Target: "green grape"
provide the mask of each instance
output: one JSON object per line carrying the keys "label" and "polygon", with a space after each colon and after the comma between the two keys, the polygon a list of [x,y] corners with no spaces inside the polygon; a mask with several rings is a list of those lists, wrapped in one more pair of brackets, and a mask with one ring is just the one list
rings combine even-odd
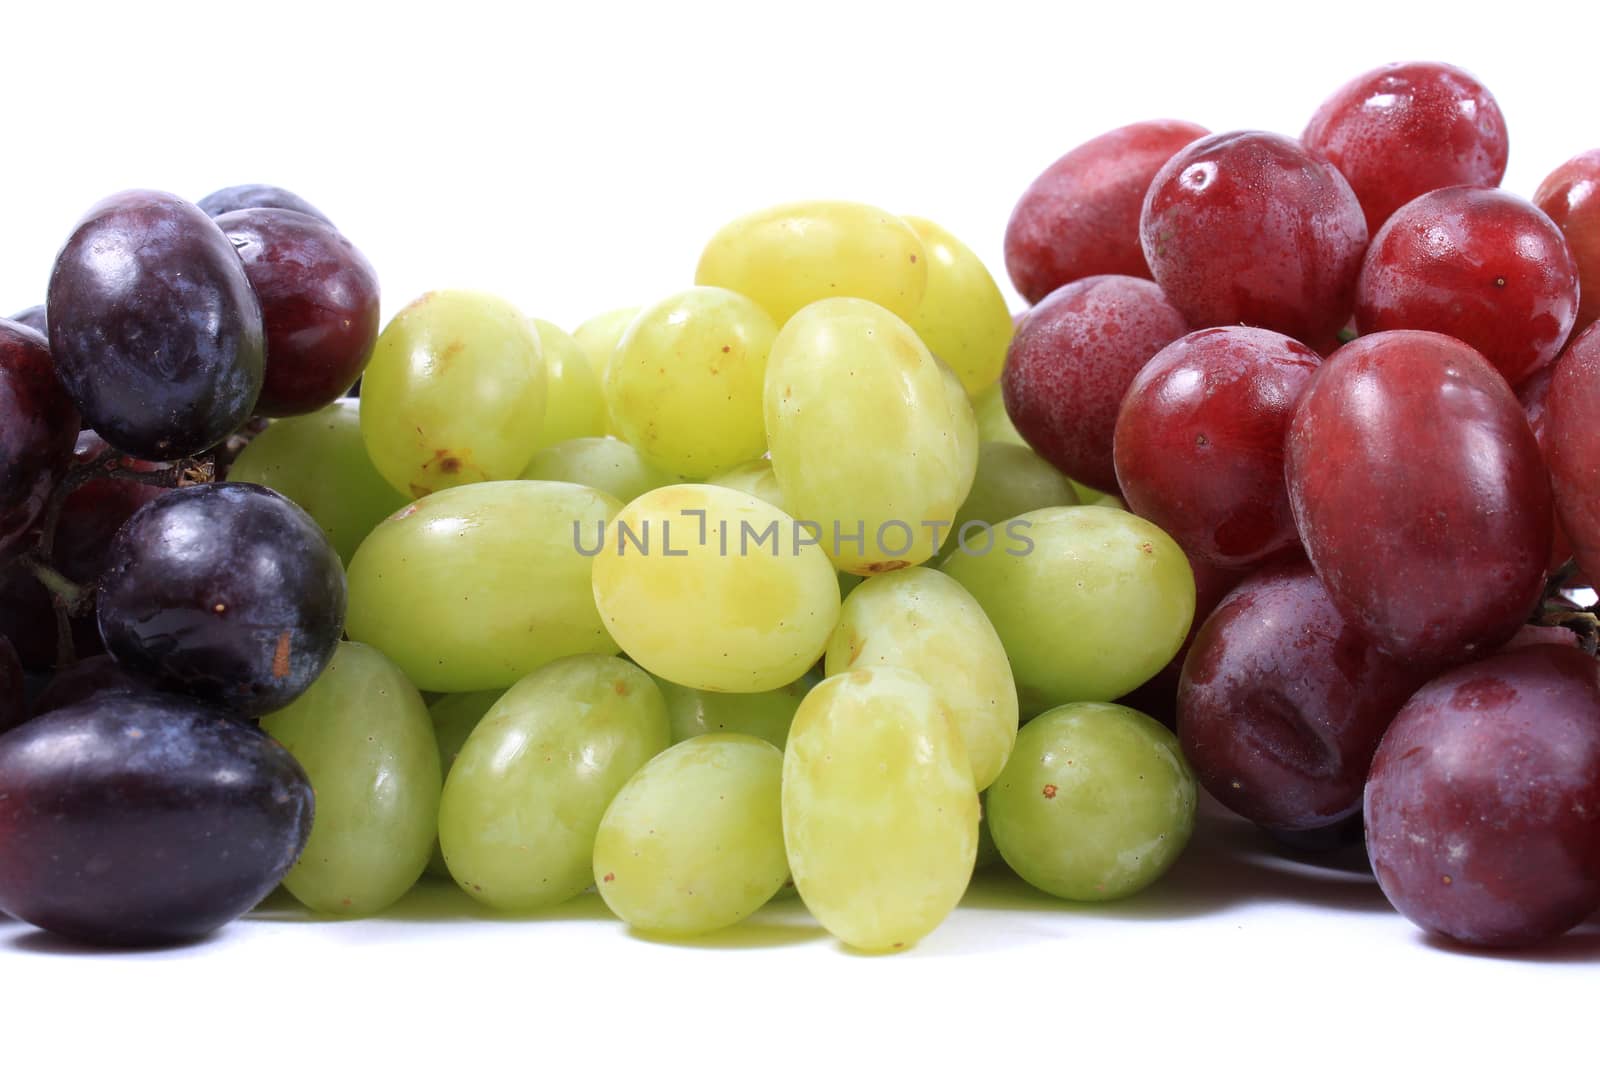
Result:
{"label": "green grape", "polygon": [[832,934],[859,950],[884,951],[910,946],[937,927],[962,898],[974,869],[980,807],[966,753],[952,716],[934,691],[911,673],[894,668],[872,668],[832,676],[810,691],[795,719],[784,756],[782,798],[784,838],[795,885],[809,910]]}
{"label": "green grape", "polygon": [[770,459],[760,458],[727,470],[709,479],[709,483],[737,490],[756,497],[787,513]]}
{"label": "green grape", "polygon": [[347,567],[359,544],[383,519],[406,505],[410,498],[397,492],[378,472],[370,460],[360,432],[359,400],[349,397],[308,415],[275,420],[242,450],[228,472],[229,481],[258,483],[281,493],[307,511],[327,535]]}
{"label": "green grape", "polygon": [[379,651],[359,643],[341,643],[328,667],[311,687],[290,705],[261,719],[261,727],[289,750],[306,770],[315,792],[316,808],[312,833],[300,859],[283,881],[286,889],[312,910],[343,915],[372,915],[390,906],[414,885],[427,864],[435,834],[441,786],[439,754],[427,708],[415,686]]}
{"label": "green grape", "polygon": [[403,309],[383,330],[362,380],[361,431],[374,465],[393,487],[414,497],[456,485],[516,478],[539,446],[545,411],[547,385],[538,332],[516,308],[496,297],[473,292],[445,291],[427,294]]}
{"label": "green grape", "polygon": [[1022,728],[1012,760],[987,795],[988,814],[995,843],[1008,865],[1026,881],[1045,892],[1074,901],[1113,900],[1136,892],[1158,879],[1180,855],[1192,833],[1197,798],[1195,781],[1171,732],[1148,716],[1115,704],[1075,703],[1046,712]]}
{"label": "green grape", "polygon": [[671,742],[663,696],[651,678],[636,666],[616,657],[583,654],[552,662],[512,686],[483,718],[462,747],[445,782],[439,816],[439,841],[450,875],[473,897],[498,910],[524,911],[559,904],[589,887],[595,836],[607,806],[634,773]]}
{"label": "green grape", "polygon": [[1004,647],[976,600],[957,581],[937,571],[919,567],[869,578],[848,595],[826,653],[825,668],[829,676],[851,670],[878,666],[902,668],[919,677],[937,693],[955,718],[978,790],[985,788],[1001,773],[1018,730],[1018,698]]}
{"label": "green grape", "polygon": [[1049,507],[1077,505],[1079,501],[1073,482],[1046,461],[1026,447],[1005,442],[985,441],[980,444],[977,471],[971,491],[957,513],[951,534],[941,546],[937,559],[944,560],[964,541],[979,543],[987,539],[989,529],[1003,526],[1005,521],[1025,513]]}
{"label": "green grape", "polygon": [[346,628],[351,637],[374,645],[395,661],[420,688],[437,692],[466,692],[509,686],[537,667],[563,656],[587,652],[610,654],[618,650],[601,623],[591,592],[592,551],[602,526],[617,514],[620,503],[603,492],[567,483],[519,481],[482,483],[445,490],[413,503],[375,528],[357,552],[349,568]]}
{"label": "green grape", "polygon": [[954,374],[934,359],[912,329],[885,309],[862,300],[843,298],[818,301],[791,318],[774,343],[765,389],[766,422],[774,471],[792,515],[816,524],[824,547],[841,570],[868,575],[913,565],[931,558],[972,484],[979,452],[972,406]]}
{"label": "green grape", "polygon": [[601,381],[585,352],[569,334],[548,321],[533,319],[532,323],[539,337],[546,373],[546,391],[545,418],[536,439],[538,448],[543,449],[560,441],[605,435],[608,423]]}
{"label": "green grape", "polygon": [[955,371],[968,393],[975,396],[999,380],[1013,332],[1013,320],[1000,289],[980,259],[952,234],[929,220],[907,216],[904,220],[917,234],[927,252],[928,278],[924,297],[908,321],[932,352]]}
{"label": "green grape", "polygon": [[996,382],[987,387],[973,397],[973,405],[977,422],[979,436],[982,441],[1006,442],[1028,447],[1027,443],[1013,425],[1005,408],[1000,382]]}
{"label": "green grape", "polygon": [[780,326],[804,306],[829,297],[859,297],[882,306],[903,319],[911,317],[921,303],[928,284],[928,255],[914,229],[900,218],[869,205],[840,201],[809,201],[781,205],[748,214],[728,223],[711,238],[696,269],[695,284],[733,289],[758,302]]}
{"label": "green grape", "polygon": [[[640,311],[640,307],[626,307],[599,314],[585,321],[573,331],[572,336],[588,359],[599,383],[603,385],[607,371],[622,337]],[[605,433],[615,435],[615,430],[611,423],[609,410],[604,410]]]}
{"label": "green grape", "polygon": [[658,680],[666,700],[675,743],[706,734],[726,732],[750,735],[766,741],[781,749],[785,746],[790,725],[803,698],[820,679],[811,671],[801,678],[774,690],[757,693],[721,693],[692,689],[664,680]]}
{"label": "green grape", "polygon": [[821,656],[839,614],[838,584],[825,554],[788,515],[755,497],[719,486],[689,484],[657,489],[626,505],[607,529],[604,543],[593,562],[593,593],[605,626],[628,656],[657,676],[692,688],[726,692],[761,692],[781,687],[801,677]]}
{"label": "green grape", "polygon": [[625,503],[653,489],[674,483],[674,479],[649,465],[629,443],[612,437],[580,437],[558,442],[536,453],[521,476],[525,480],[568,482],[600,490]]}
{"label": "green grape", "polygon": [[783,759],[778,749],[765,741],[733,732],[692,738],[657,755],[629,780],[606,810],[594,842],[592,873],[602,898],[618,917],[640,931],[669,936],[692,937],[736,924],[757,911],[782,888],[788,877],[780,802]]}
{"label": "green grape", "polygon": [[763,377],[776,328],[767,312],[749,298],[726,289],[700,287],[678,293],[640,312],[623,336],[607,369],[604,385],[612,425],[651,464],[687,479],[703,478],[760,456],[767,449],[762,408]]}
{"label": "green grape", "polygon": [[996,629],[1011,662],[1024,718],[1064,702],[1116,699],[1146,682],[1173,658],[1187,634],[1196,603],[1193,575],[1183,551],[1160,528],[1130,513],[1099,506],[1049,508],[1017,516],[994,530],[993,540],[973,537],[951,554],[941,568],[973,594]]}
{"label": "green grape", "polygon": [[[503,689],[441,695],[428,706],[438,749],[442,773],[447,775],[471,732],[504,693]],[[449,878],[449,873],[436,840],[426,873],[439,878]]]}

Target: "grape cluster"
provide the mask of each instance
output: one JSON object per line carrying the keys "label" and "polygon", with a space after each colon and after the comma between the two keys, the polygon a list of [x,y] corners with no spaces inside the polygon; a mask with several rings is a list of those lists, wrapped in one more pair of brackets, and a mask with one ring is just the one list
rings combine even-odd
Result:
{"label": "grape cluster", "polygon": [[124,192],[92,208],[57,257],[45,306],[0,322],[0,909],[72,938],[135,945],[200,937],[282,887],[314,912],[380,913],[430,872],[492,909],[524,913],[595,889],[621,920],[654,937],[692,937],[740,922],[791,885],[819,923],[854,949],[889,952],[917,943],[957,907],[977,866],[1002,862],[1044,893],[1086,903],[1136,894],[1173,866],[1194,832],[1199,789],[1284,841],[1338,848],[1360,826],[1382,891],[1425,929],[1475,945],[1514,946],[1561,934],[1600,908],[1600,631],[1586,574],[1600,573],[1600,460],[1586,423],[1600,404],[1600,153],[1575,157],[1526,202],[1502,191],[1507,126],[1487,89],[1451,66],[1412,62],[1363,74],[1328,99],[1299,138],[1157,120],[1109,132],[1059,158],[1022,195],[1005,234],[1006,268],[1031,309],[1014,318],[979,257],[935,222],[839,200],[789,203],[738,217],[709,238],[688,289],[563,330],[484,292],[429,292],[380,325],[373,269],[323,214],[285,189],[242,185],[191,203],[161,192]]}

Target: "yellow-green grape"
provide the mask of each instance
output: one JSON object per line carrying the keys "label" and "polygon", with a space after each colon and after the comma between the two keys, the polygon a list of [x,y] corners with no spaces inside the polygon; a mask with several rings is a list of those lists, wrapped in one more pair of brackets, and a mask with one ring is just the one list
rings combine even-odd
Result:
{"label": "yellow-green grape", "polygon": [[620,439],[602,436],[574,438],[556,443],[536,453],[521,476],[525,480],[569,482],[600,490],[625,503],[653,489],[674,483],[675,479],[648,464],[630,444]]}
{"label": "yellow-green grape", "polygon": [[[572,336],[588,359],[599,383],[603,385],[607,371],[623,335],[642,308],[636,307],[625,307],[602,313],[585,321],[572,332]],[[604,410],[605,432],[614,435],[615,431],[611,424],[609,410]]]}
{"label": "yellow-green grape", "polygon": [[[442,695],[428,706],[438,749],[442,773],[448,774],[463,745],[472,731],[503,694],[503,689]],[[436,840],[427,868],[428,875],[444,879],[450,877]]]}
{"label": "yellow-green grape", "polygon": [[406,307],[384,328],[362,380],[361,431],[374,465],[393,487],[415,498],[455,485],[516,478],[539,446],[545,411],[547,384],[538,334],[528,320],[508,302],[479,292],[443,291],[427,294]]}
{"label": "yellow-green grape", "polygon": [[346,566],[361,542],[384,518],[403,507],[410,498],[399,493],[378,473],[367,453],[360,431],[359,401],[349,397],[308,415],[276,420],[244,447],[227,474],[230,481],[257,483],[276,490],[306,510],[328,536]]}
{"label": "yellow-green grape", "polygon": [[908,321],[934,354],[953,369],[970,395],[976,395],[999,380],[1013,332],[1013,320],[999,287],[976,254],[946,230],[929,220],[907,216],[904,221],[917,233],[927,253],[928,277],[925,295]]}
{"label": "yellow-green grape", "polygon": [[781,813],[782,754],[767,741],[740,734],[714,734],[689,739],[657,755],[626,783],[607,809],[595,837],[592,872],[601,897],[618,917],[640,931],[674,937],[692,937],[734,925],[751,915],[775,895],[788,879]]}
{"label": "yellow-green grape", "polygon": [[1026,446],[986,440],[980,444],[977,472],[970,492],[957,513],[951,533],[942,546],[936,558],[942,562],[964,541],[979,544],[988,538],[992,529],[1002,526],[1006,520],[1025,513],[1049,507],[1077,505],[1080,501],[1073,482]]}
{"label": "yellow-green grape", "polygon": [[553,659],[584,652],[610,654],[618,650],[598,616],[590,587],[593,555],[602,531],[621,507],[617,499],[596,490],[563,482],[517,481],[484,483],[445,490],[413,503],[375,528],[357,552],[349,568],[346,628],[352,638],[370,643],[392,658],[419,687],[434,692],[468,692],[509,686],[528,673]]}
{"label": "yellow-green grape", "polygon": [[863,300],[843,298],[818,301],[791,318],[774,343],[766,384],[765,409],[773,469],[791,515],[816,524],[822,544],[840,569],[867,575],[914,565],[930,559],[974,481],[978,453],[975,416],[954,373],[935,360],[911,328],[884,308]]}
{"label": "yellow-green grape", "polygon": [[358,643],[340,643],[329,666],[311,687],[290,705],[262,719],[260,726],[288,749],[306,770],[315,792],[316,808],[312,833],[300,859],[284,880],[285,889],[312,910],[343,915],[371,915],[388,907],[412,888],[427,864],[434,839],[441,789],[441,768],[428,710],[415,686],[379,651]]}
{"label": "yellow-green grape", "polygon": [[977,602],[959,583],[940,572],[919,567],[869,578],[848,595],[826,653],[825,668],[829,676],[855,669],[883,666],[903,668],[925,681],[949,707],[962,736],[977,789],[986,788],[999,774],[1011,750],[1018,730],[1018,700],[1004,646]]}
{"label": "yellow-green grape", "polygon": [[856,297],[876,303],[904,319],[916,313],[928,284],[928,255],[914,229],[906,221],[871,205],[841,201],[809,201],[779,205],[734,219],[715,234],[703,252],[694,277],[697,285],[717,286],[741,292],[763,306],[779,326],[806,305],[831,297]]}
{"label": "yellow-green grape", "polygon": [[1047,711],[1021,729],[1013,759],[987,794],[987,812],[995,844],[1008,865],[1030,884],[1051,894],[1075,901],[1112,900],[1139,891],[1160,877],[1180,855],[1192,833],[1197,799],[1195,781],[1173,734],[1150,717],[1116,704],[1076,703]]}
{"label": "yellow-green grape", "polygon": [[445,782],[439,817],[439,842],[450,874],[467,893],[493,908],[522,912],[561,903],[592,885],[591,868],[596,832],[607,806],[634,773],[671,742],[664,700],[653,680],[636,666],[616,657],[588,655],[566,658],[547,665],[511,687],[489,711],[464,743]]}
{"label": "yellow-green grape", "polygon": [[808,909],[832,934],[859,950],[884,951],[909,947],[936,928],[960,901],[974,869],[980,807],[967,756],[952,716],[935,692],[913,674],[894,668],[873,668],[831,676],[810,692],[797,713],[784,755],[782,807],[786,849],[795,884]]}
{"label": "yellow-green grape", "polygon": [[800,679],[773,690],[757,693],[720,693],[693,689],[663,680],[658,680],[666,700],[675,743],[706,734],[729,732],[758,737],[781,749],[785,746],[790,725],[803,698],[820,679],[814,672],[809,672]]}
{"label": "yellow-green grape", "polygon": [[1026,442],[1015,428],[1006,412],[1000,382],[995,382],[973,397],[973,405],[977,421],[979,436],[982,441],[1006,442],[1028,447]]}
{"label": "yellow-green grape", "polygon": [[607,416],[601,381],[587,355],[571,336],[553,324],[535,318],[532,322],[539,337],[546,372],[547,394],[543,424],[537,436],[537,447],[542,449],[561,441],[605,435],[607,428]]}
{"label": "yellow-green grape", "polygon": [[612,425],[651,464],[686,479],[704,478],[760,456],[767,449],[761,398],[766,366],[776,328],[770,316],[750,298],[726,289],[699,287],[673,295],[645,309],[633,321],[621,339],[606,372],[604,387]]}
{"label": "yellow-green grape", "polygon": [[737,490],[756,497],[781,510],[786,511],[782,494],[773,471],[770,459],[759,458],[725,471],[709,479],[709,483]]}
{"label": "yellow-green grape", "polygon": [[593,562],[593,592],[606,628],[627,655],[655,675],[692,688],[725,692],[763,692],[797,680],[821,657],[839,614],[839,586],[826,556],[791,517],[756,497],[720,486],[688,484],[656,489],[625,506],[606,530],[605,540]]}
{"label": "yellow-green grape", "polygon": [[1085,700],[1111,700],[1134,690],[1171,661],[1188,632],[1195,605],[1195,585],[1188,561],[1176,543],[1156,526],[1127,512],[1095,506],[1049,508],[1018,516],[995,528],[993,541],[970,539],[951,554],[941,568],[974,595],[1001,638],[1013,670],[1024,719],[1059,704]]}

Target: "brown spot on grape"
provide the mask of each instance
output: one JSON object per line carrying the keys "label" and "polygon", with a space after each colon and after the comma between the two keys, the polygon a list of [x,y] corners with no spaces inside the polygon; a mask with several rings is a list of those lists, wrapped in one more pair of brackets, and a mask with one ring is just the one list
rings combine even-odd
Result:
{"label": "brown spot on grape", "polygon": [[628,685],[625,681],[618,679],[613,684],[613,688],[617,695],[622,696],[627,696],[630,690]]}
{"label": "brown spot on grape", "polygon": [[910,254],[910,262],[915,263],[919,260],[916,254]]}
{"label": "brown spot on grape", "polygon": [[731,346],[727,345],[723,345],[721,349],[722,353],[727,354],[731,352]]}
{"label": "brown spot on grape", "polygon": [[1153,545],[1147,541],[1140,544],[1140,551],[1146,555],[1153,555]]}
{"label": "brown spot on grape", "polygon": [[213,610],[215,614],[220,615],[225,614],[227,608],[225,603],[219,602],[214,605]]}
{"label": "brown spot on grape", "polygon": [[440,469],[443,473],[450,474],[454,474],[459,472],[462,465],[460,460],[453,456],[446,456],[440,459]]}
{"label": "brown spot on grape", "polygon": [[1042,790],[1043,796],[1047,799],[1053,799],[1057,796],[1058,790],[1054,784],[1046,784]]}
{"label": "brown spot on grape", "polygon": [[1504,288],[1508,282],[1504,276],[1497,276],[1494,283],[1497,288]]}
{"label": "brown spot on grape", "polygon": [[1452,885],[1453,883],[1453,878],[1447,874],[1442,877],[1442,883],[1447,886]]}
{"label": "brown spot on grape", "polygon": [[286,630],[281,633],[277,640],[271,667],[271,671],[273,679],[284,679],[290,672],[291,632]]}
{"label": "brown spot on grape", "polygon": [[901,558],[868,563],[866,569],[869,574],[881,574],[907,568],[911,564]]}

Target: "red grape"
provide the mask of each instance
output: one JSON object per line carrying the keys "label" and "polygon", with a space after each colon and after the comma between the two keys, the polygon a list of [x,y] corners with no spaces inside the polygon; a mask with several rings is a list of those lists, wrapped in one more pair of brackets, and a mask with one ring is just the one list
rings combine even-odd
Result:
{"label": "red grape", "polygon": [[1392,330],[1429,330],[1452,335],[1479,350],[1514,386],[1556,358],[1571,332],[1578,301],[1577,268],[1560,232],[1545,215],[1526,201],[1496,189],[1453,187],[1426,194],[1398,209],[1373,239],[1360,274],[1356,315],[1361,334]]}
{"label": "red grape", "polygon": [[1593,324],[1574,341],[1556,364],[1547,397],[1548,455],[1552,482],[1561,525],[1569,538],[1579,567],[1586,575],[1600,575],[1600,441],[1594,429],[1600,425],[1600,323]]}
{"label": "red grape", "polygon": [[1140,225],[1141,242],[1154,277],[1180,312],[1195,327],[1247,324],[1287,334],[1316,348],[1330,341],[1347,322],[1354,302],[1355,284],[1368,234],[1360,204],[1333,164],[1313,156],[1295,141],[1275,134],[1247,131],[1212,135],[1188,146],[1170,159],[1157,174],[1144,201]]}
{"label": "red grape", "polygon": [[1341,87],[1319,107],[1301,138],[1307,148],[1331,161],[1345,176],[1363,206],[1369,232],[1375,233],[1396,209],[1426,192],[1454,185],[1498,186],[1505,173],[1508,155],[1508,133],[1503,115],[1490,91],[1468,73],[1447,64],[1432,62],[1392,63],[1365,73]]}
{"label": "red grape", "polygon": [[[1522,383],[1517,392],[1548,469],[1550,464],[1552,443],[1549,432],[1548,404],[1547,400],[1549,388],[1557,364],[1550,364],[1536,372]],[[1552,547],[1547,569],[1554,571],[1573,558],[1572,544],[1559,518],[1558,507],[1552,522]]]}
{"label": "red grape", "polygon": [[1034,180],[1015,206],[1006,230],[1004,251],[1007,270],[1019,293],[1030,303],[1038,303],[1060,286],[1093,275],[1122,275],[1150,278],[1149,268],[1139,242],[1139,219],[1144,197],[1158,169],[1180,149],[1208,133],[1205,128],[1175,120],[1153,120],[1125,126],[1092,139],[1062,156]]}
{"label": "red grape", "polygon": [[34,329],[0,319],[0,560],[4,559],[40,518],[51,494],[69,464],[79,426],[79,415],[57,379],[46,339]]}
{"label": "red grape", "polygon": [[1114,443],[1115,466],[1122,497],[1133,512],[1154,521],[1192,555],[1224,569],[1253,566],[1299,545],[1283,477],[1283,441],[1294,403],[1321,360],[1312,350],[1287,336],[1249,327],[1222,327],[1194,332],[1170,344],[1144,365],[1124,397],[1116,423]]}
{"label": "red grape", "polygon": [[1340,613],[1388,653],[1425,663],[1460,662],[1510,639],[1541,598],[1551,542],[1550,486],[1536,439],[1514,394],[1496,370],[1465,343],[1436,333],[1399,331],[1365,336],[1343,347],[1317,370],[1292,416],[1287,442],[1286,476],[1297,527],[1310,559]]}
{"label": "red grape", "polygon": [[1559,167],[1542,182],[1535,193],[1534,204],[1547,214],[1562,232],[1574,257],[1580,282],[1580,301],[1573,333],[1579,333],[1600,318],[1600,148],[1581,153]]}
{"label": "red grape", "polygon": [[1033,308],[1012,339],[1002,377],[1002,393],[1006,410],[1017,431],[1037,453],[1075,480],[1103,492],[1115,493],[1118,489],[1113,461],[1113,432],[1122,397],[1141,367],[1161,349],[1188,331],[1182,317],[1151,281],[1121,276],[1096,276],[1065,285]]}
{"label": "red grape", "polygon": [[1395,908],[1422,928],[1467,943],[1503,948],[1536,943],[1571,929],[1600,907],[1600,665],[1574,649],[1543,645],[1503,653],[1457,669],[1424,687],[1404,706],[1377,751],[1365,793],[1367,842],[1378,882]]}
{"label": "red grape", "polygon": [[47,336],[47,319],[46,310],[43,305],[33,305],[8,317],[14,322],[32,328]]}

